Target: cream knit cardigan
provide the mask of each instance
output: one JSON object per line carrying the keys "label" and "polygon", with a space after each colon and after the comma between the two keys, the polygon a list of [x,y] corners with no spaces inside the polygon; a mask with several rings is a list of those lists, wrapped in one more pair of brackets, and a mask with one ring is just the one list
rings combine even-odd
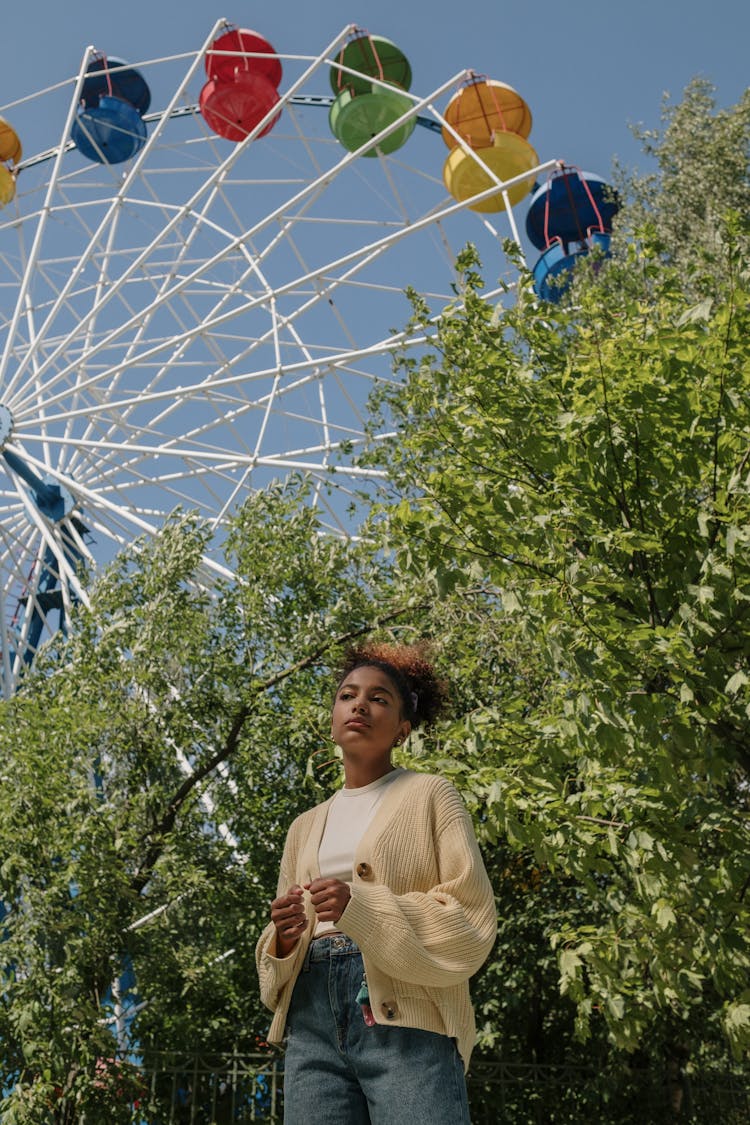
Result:
{"label": "cream knit cardigan", "polygon": [[[357,943],[362,953],[374,1017],[377,1023],[416,1027],[454,1037],[466,1068],[475,1040],[475,1023],[467,981],[488,956],[497,929],[493,892],[480,855],[469,816],[454,788],[442,777],[406,771],[391,783],[356,851],[350,898],[337,927]],[[275,930],[272,923],[262,932],[256,951],[262,1001],[275,1013],[267,1039],[281,1043],[292,992],[316,923],[314,909],[305,895],[309,925],[294,950],[285,958],[276,957]],[[298,816],[289,829],[282,860],[278,894],[319,877],[318,854],[330,800]]]}

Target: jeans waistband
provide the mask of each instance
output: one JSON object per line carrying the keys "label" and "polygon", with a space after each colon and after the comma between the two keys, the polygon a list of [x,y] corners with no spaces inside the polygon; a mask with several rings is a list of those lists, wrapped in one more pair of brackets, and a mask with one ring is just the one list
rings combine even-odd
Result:
{"label": "jeans waistband", "polygon": [[305,958],[305,969],[312,962],[324,961],[334,957],[351,955],[360,953],[360,949],[352,939],[342,934],[322,935],[312,940],[308,948]]}

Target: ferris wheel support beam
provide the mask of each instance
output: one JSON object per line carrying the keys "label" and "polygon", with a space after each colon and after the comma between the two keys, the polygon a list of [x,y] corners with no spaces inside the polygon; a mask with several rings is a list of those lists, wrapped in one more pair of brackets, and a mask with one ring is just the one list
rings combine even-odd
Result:
{"label": "ferris wheel support beam", "polygon": [[[21,632],[21,645],[11,667],[11,680],[15,677],[20,663],[30,664],[35,656],[43,629],[48,626],[47,613],[53,609],[59,610],[61,627],[64,633],[72,614],[74,601],[89,606],[89,598],[75,571],[81,558],[73,537],[69,536],[67,544],[62,538],[62,527],[74,504],[72,496],[67,491],[36,476],[15,451],[6,447],[2,453],[13,479],[16,475],[33,489],[33,501],[19,483],[17,492],[31,524],[36,528],[45,549],[40,561],[41,567],[33,589],[29,586],[26,601],[27,610]],[[54,524],[59,530],[55,536],[51,517],[52,511],[60,515]],[[39,492],[34,488],[34,481],[38,484]]]}
{"label": "ferris wheel support beam", "polygon": [[[170,272],[164,278],[157,293],[163,293],[168,289],[170,276],[179,269],[180,264],[188,254],[192,244],[198,234],[200,223],[212,225],[208,217],[208,211],[216,195],[220,190],[218,183],[205,199],[199,221],[193,227],[189,235],[184,241]],[[128,346],[121,369],[110,381],[110,392],[115,390],[136,352],[136,348],[148,331],[151,320],[151,316],[144,316],[133,339]],[[137,406],[139,402],[134,402],[129,411],[124,411],[121,416],[111,421],[105,436],[113,436]],[[88,349],[90,352],[94,321],[92,317],[88,334]],[[89,437],[94,431],[95,423],[93,418],[84,436]],[[110,233],[110,242],[114,239],[114,221]],[[70,463],[71,470],[76,462],[74,457]],[[94,303],[98,303],[99,297],[97,296]],[[209,337],[209,347],[213,343]],[[67,425],[72,425],[72,419]],[[153,379],[150,385],[154,385]]]}
{"label": "ferris wheel support beam", "polygon": [[60,490],[60,486],[42,478],[30,468],[22,458],[11,450],[6,448],[2,450],[2,457],[10,468],[29,485],[33,492],[37,506],[44,516],[53,522],[57,523],[72,510],[71,498],[69,492]]}
{"label": "ferris wheel support beam", "polygon": [[[153,537],[158,534],[159,528],[143,519],[134,512],[115,504],[107,499],[101,492],[92,491],[80,482],[72,479],[58,470],[52,468],[49,473],[57,482],[86,503],[93,511],[103,508],[129,523],[139,531],[144,532]],[[232,580],[236,577],[232,571],[209,558],[204,558],[203,562],[206,568],[218,576]],[[40,470],[45,467],[27,452],[28,461]]]}
{"label": "ferris wheel support beam", "polygon": [[[21,488],[18,493],[46,543],[40,571],[33,591],[27,595],[27,619],[24,625],[23,662],[30,665],[38,648],[41,636],[47,622],[46,612],[54,608],[59,609],[61,628],[65,633],[72,608],[67,585],[82,557],[74,537],[68,534],[68,543],[56,544],[47,529],[50,523],[59,526],[73,511],[75,503],[69,491],[46,478],[40,477],[18,454],[4,447],[2,456],[10,470],[31,488],[35,505],[45,520],[40,520]],[[73,581],[74,597],[85,599],[82,588]],[[63,574],[66,582],[60,581]]]}
{"label": "ferris wheel support beam", "polygon": [[31,607],[22,660],[28,667],[32,664],[38,650],[43,631],[47,623],[46,612],[56,609],[60,611],[60,630],[65,636],[67,632],[68,613],[66,613],[63,592],[65,588],[60,582],[60,576],[55,555],[47,545],[43,559],[43,568],[37,582],[33,596],[28,599]]}
{"label": "ferris wheel support beam", "polygon": [[[26,323],[30,347],[32,349],[36,339],[36,324],[33,305],[30,294],[27,289],[24,299],[23,317]],[[38,374],[38,366],[35,355],[32,363],[37,396],[41,403],[39,411],[39,418],[43,423],[45,416],[45,409],[43,403],[42,384]],[[25,262],[25,249],[21,230],[19,226],[17,234],[19,249],[19,261]],[[46,464],[50,463],[49,449],[44,449],[44,459]],[[24,275],[28,269],[28,262],[24,266]]]}
{"label": "ferris wheel support beam", "polygon": [[[319,371],[329,366],[334,370],[350,366],[352,361],[367,355],[377,354],[372,348],[368,353],[363,350],[355,354],[338,353],[338,362],[330,357],[324,357],[314,360],[308,355],[310,368]],[[396,346],[403,347],[418,346],[427,342],[427,337],[416,337],[406,338],[406,332],[391,336],[385,347],[385,354],[391,353]],[[295,311],[294,318],[299,317],[315,304],[316,300],[329,297],[335,288],[329,284],[326,288],[320,289],[317,296],[301,306]],[[273,389],[265,396],[247,405],[246,409],[262,406],[265,402],[268,409],[273,405]],[[340,278],[337,285],[347,282],[363,264],[375,259],[379,255],[373,254]],[[244,381],[257,377],[267,377],[274,374],[273,368],[244,375]],[[308,381],[304,377],[296,382],[287,384],[278,394],[283,395]],[[210,428],[210,424],[190,431],[184,437],[193,439]],[[207,380],[195,387],[200,390],[206,386],[213,390],[219,382]],[[302,364],[293,366],[288,364],[283,373],[288,375],[302,369]],[[175,400],[175,392],[169,391],[168,396],[172,401],[174,409],[179,403],[179,398]],[[271,333],[267,333],[257,340],[254,346],[258,346],[266,340]],[[138,405],[149,398],[148,391],[143,397],[139,396]],[[235,418],[240,416],[244,411],[241,407],[232,414]],[[293,318],[289,317],[283,319],[285,325],[291,326]],[[337,442],[330,445],[329,452],[333,452],[339,447]],[[166,411],[157,417],[163,418],[170,411]],[[497,294],[489,291],[487,299]],[[237,362],[238,356],[232,360],[232,366]],[[316,445],[315,452],[320,451],[322,447]],[[274,387],[280,381],[276,377]],[[382,345],[375,345],[375,349],[379,349]],[[175,439],[171,439],[169,445],[173,444]],[[158,397],[165,397],[161,392]]]}
{"label": "ferris wheel support beam", "polygon": [[[3,696],[6,700],[10,698],[12,693],[13,673],[13,666],[11,659],[10,644],[4,639],[10,637],[10,632],[6,618],[5,598],[0,596],[0,627],[2,631],[1,635],[3,642],[0,647],[2,651],[2,690]],[[0,902],[0,920],[2,920],[3,914],[2,904]]]}
{"label": "ferris wheel support beam", "polygon": [[70,565],[64,551],[53,534],[48,520],[42,518],[38,505],[32,502],[24,489],[19,487],[18,494],[25,508],[30,519],[37,529],[43,542],[54,554],[59,570],[60,575],[64,576],[77,597],[88,607],[89,602],[88,595],[78,579],[74,569]]}

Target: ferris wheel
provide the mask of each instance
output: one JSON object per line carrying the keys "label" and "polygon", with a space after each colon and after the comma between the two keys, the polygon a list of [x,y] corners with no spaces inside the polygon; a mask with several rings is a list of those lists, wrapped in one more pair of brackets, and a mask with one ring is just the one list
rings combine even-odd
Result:
{"label": "ferris wheel", "polygon": [[[0,341],[0,621],[3,691],[8,694],[47,633],[65,625],[75,602],[87,602],[80,564],[99,565],[139,534],[153,535],[174,508],[196,509],[219,529],[248,491],[295,471],[308,474],[323,524],[339,535],[351,532],[350,504],[375,475],[356,464],[365,439],[366,403],[373,386],[391,379],[394,352],[425,345],[425,337],[408,333],[408,285],[424,295],[436,319],[455,296],[455,257],[468,240],[477,244],[491,278],[514,278],[501,244],[509,236],[520,242],[512,206],[560,162],[540,162],[528,139],[532,118],[523,99],[503,83],[460,70],[428,93],[413,91],[410,62],[391,42],[348,26],[316,55],[285,55],[263,37],[219,21],[193,53],[133,63],[88,47],[76,75],[32,96],[0,106]],[[39,137],[42,123],[53,132],[34,157],[20,154],[27,136]],[[221,572],[218,560],[205,559],[207,571]]]}

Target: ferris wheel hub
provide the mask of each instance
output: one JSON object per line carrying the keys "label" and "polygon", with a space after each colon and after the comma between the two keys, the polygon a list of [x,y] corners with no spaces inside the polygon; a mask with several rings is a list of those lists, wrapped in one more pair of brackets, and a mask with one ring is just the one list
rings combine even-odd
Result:
{"label": "ferris wheel hub", "polygon": [[0,450],[3,449],[13,430],[13,417],[9,408],[0,403]]}

